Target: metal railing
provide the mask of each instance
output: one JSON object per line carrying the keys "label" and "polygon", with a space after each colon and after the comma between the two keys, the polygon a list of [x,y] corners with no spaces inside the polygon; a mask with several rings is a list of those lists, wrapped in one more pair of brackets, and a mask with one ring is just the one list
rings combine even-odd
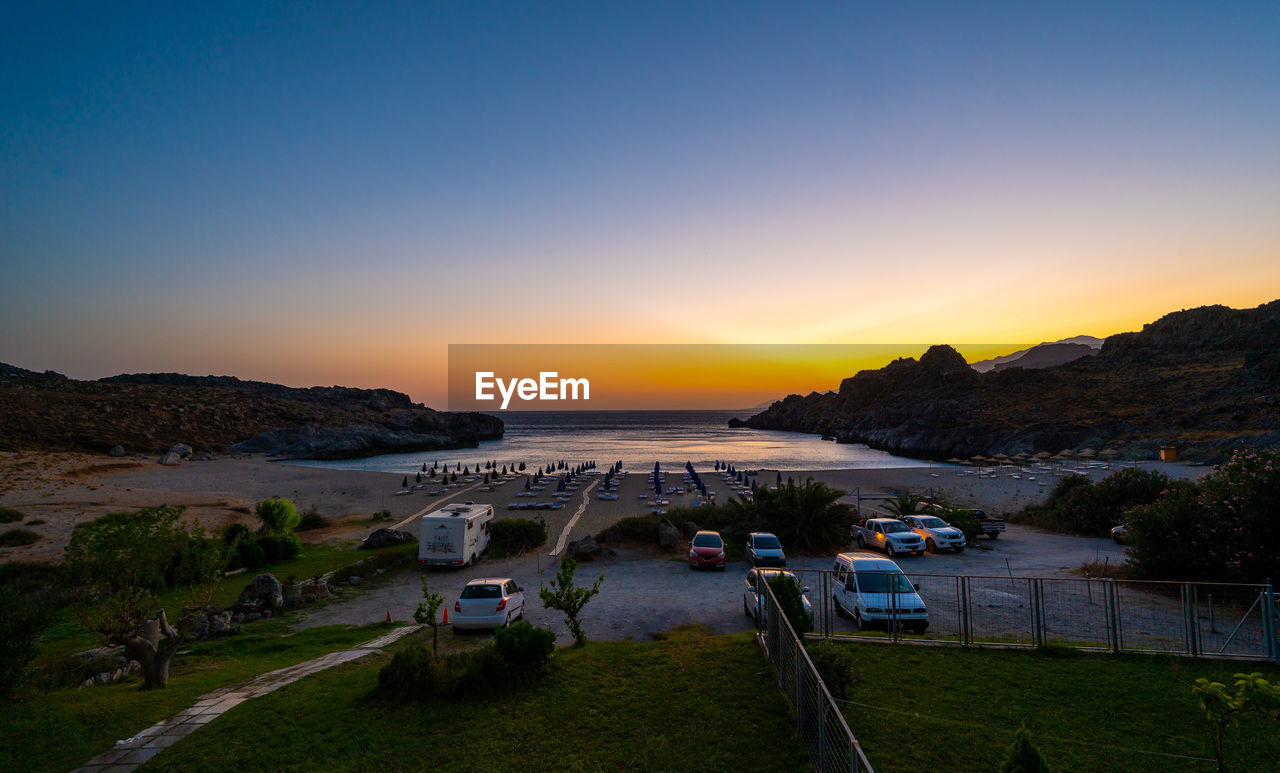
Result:
{"label": "metal railing", "polygon": [[779,688],[793,709],[798,731],[810,755],[815,770],[821,773],[832,771],[855,773],[874,773],[871,766],[791,624],[786,617],[769,583],[758,583],[756,616],[761,628],[757,638],[775,671]]}
{"label": "metal railing", "polygon": [[1103,579],[908,574],[905,581],[877,571],[858,574],[885,575],[879,585],[887,592],[870,598],[836,577],[832,570],[796,570],[791,570],[807,588],[813,611],[812,637],[833,638],[856,637],[895,642],[914,641],[972,646],[1032,647],[1058,646],[1092,650],[1280,661],[1280,615],[1271,585],[1138,581]]}

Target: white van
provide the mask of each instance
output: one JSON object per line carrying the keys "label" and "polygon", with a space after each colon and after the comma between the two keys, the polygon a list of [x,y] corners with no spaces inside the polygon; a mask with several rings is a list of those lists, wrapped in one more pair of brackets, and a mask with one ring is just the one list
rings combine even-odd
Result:
{"label": "white van", "polygon": [[436,511],[420,517],[419,564],[454,566],[470,566],[478,556],[487,549],[489,542],[489,523],[495,518],[492,505],[467,502],[462,504],[451,503]]}
{"label": "white van", "polygon": [[837,556],[834,563],[834,587],[833,599],[837,615],[852,618],[859,630],[872,626],[884,626],[887,630],[894,620],[904,631],[920,634],[926,632],[929,622],[927,608],[918,591],[894,561],[864,554],[842,553]]}

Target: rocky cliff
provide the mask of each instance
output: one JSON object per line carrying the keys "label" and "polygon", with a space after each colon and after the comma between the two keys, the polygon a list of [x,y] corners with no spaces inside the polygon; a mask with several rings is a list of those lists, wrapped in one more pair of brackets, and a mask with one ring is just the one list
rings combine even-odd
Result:
{"label": "rocky cliff", "polygon": [[414,402],[406,395],[392,390],[339,387],[295,388],[222,376],[197,377],[180,374],[128,374],[95,381],[78,381],[53,373],[38,373],[0,364],[0,450],[105,451],[119,444],[128,452],[159,453],[180,442],[202,451],[260,452],[287,458],[337,459],[396,452],[473,447],[481,440],[502,438],[503,422],[486,414],[438,412]]}
{"label": "rocky cliff", "polygon": [[1043,369],[1010,368],[988,373],[974,372],[951,346],[933,346],[917,360],[906,358],[844,380],[837,394],[792,395],[736,426],[821,433],[911,456],[941,459],[981,454],[1056,451],[1069,448],[1113,446],[1132,456],[1149,456],[1161,445],[1176,444],[1187,458],[1217,459],[1240,445],[1280,446],[1280,300],[1247,311],[1215,306],[1172,313],[1136,332],[1109,337],[1098,355]]}

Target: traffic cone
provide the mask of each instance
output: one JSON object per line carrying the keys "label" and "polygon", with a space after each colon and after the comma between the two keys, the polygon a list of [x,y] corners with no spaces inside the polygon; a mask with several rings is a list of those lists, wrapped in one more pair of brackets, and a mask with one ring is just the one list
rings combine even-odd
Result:
{"label": "traffic cone", "polygon": [[448,624],[448,609],[447,606],[444,610],[443,618],[443,622],[444,624]]}
{"label": "traffic cone", "polygon": [[389,623],[393,622],[391,612],[388,610],[386,614],[385,622]]}

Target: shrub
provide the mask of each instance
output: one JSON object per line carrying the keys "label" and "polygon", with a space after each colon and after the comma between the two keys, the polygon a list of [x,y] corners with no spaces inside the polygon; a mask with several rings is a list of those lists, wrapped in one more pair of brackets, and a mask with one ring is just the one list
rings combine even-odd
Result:
{"label": "shrub", "polygon": [[1083,475],[1067,475],[1060,480],[1044,505],[1029,506],[1010,520],[1028,523],[1054,531],[1091,536],[1106,536],[1111,528],[1122,522],[1125,513],[1135,507],[1152,504],[1172,483],[1164,473],[1127,468],[1112,474],[1095,484]]}
{"label": "shrub", "polygon": [[25,525],[32,526],[43,525],[47,524],[45,520],[36,518],[27,521]]}
{"label": "shrub", "polygon": [[294,558],[300,553],[301,547],[300,541],[297,537],[278,534],[258,536],[256,543],[263,553],[265,564],[274,564]]}
{"label": "shrub", "polygon": [[165,571],[165,583],[171,586],[185,585],[190,578],[199,575],[205,566],[216,566],[219,572],[228,565],[234,550],[215,538],[205,538],[200,534],[190,535],[185,545],[174,552]]}
{"label": "shrub", "polygon": [[494,643],[499,656],[511,667],[514,673],[523,675],[539,670],[549,662],[555,650],[555,635],[552,631],[536,627],[526,621],[522,620],[508,626],[494,631]]}
{"label": "shrub", "polygon": [[[602,542],[621,543],[635,543],[647,545],[656,545],[658,540],[658,525],[664,517],[659,515],[646,515],[622,518],[609,528],[597,535],[597,539]],[[677,508],[673,510],[683,511],[685,508]]]}
{"label": "shrub", "polygon": [[239,565],[250,570],[256,570],[262,567],[265,563],[265,554],[263,549],[256,541],[243,541],[237,544],[235,548]]}
{"label": "shrub", "polygon": [[492,521],[489,525],[490,545],[489,549],[494,557],[503,558],[518,555],[540,547],[547,540],[548,530],[545,520],[541,518],[534,520],[514,518]]}
{"label": "shrub", "polygon": [[768,579],[769,585],[777,599],[784,614],[797,634],[801,635],[812,631],[812,619],[809,613],[804,610],[801,589],[791,577],[784,575],[774,575]]}
{"label": "shrub", "polygon": [[719,508],[722,522],[726,520],[735,533],[745,534],[752,531],[768,531],[777,535],[784,545],[793,545],[811,552],[818,553],[847,545],[851,526],[855,521],[855,512],[852,506],[837,501],[846,493],[809,478],[804,484],[790,483],[775,490],[760,487],[751,500],[733,500],[723,508]]}
{"label": "shrub", "polygon": [[1050,768],[1042,755],[1031,742],[1025,725],[1020,728],[999,769],[999,773],[1050,773]]}
{"label": "shrub", "polygon": [[398,651],[389,663],[379,670],[377,693],[383,697],[401,700],[408,700],[427,696],[437,693],[446,676],[446,662],[438,663],[427,648],[419,646],[411,646]]}
{"label": "shrub", "polygon": [[823,640],[806,645],[806,650],[815,667],[832,696],[841,700],[848,700],[858,681],[856,667],[856,659],[853,648],[847,645],[827,640]]}
{"label": "shrub", "polygon": [[330,521],[319,514],[316,507],[313,504],[306,512],[301,515],[299,524],[296,530],[301,531],[313,530],[325,528],[330,525]]}
{"label": "shrub", "polygon": [[41,594],[23,594],[16,587],[4,586],[0,588],[0,696],[9,696],[22,681],[26,674],[27,667],[36,652],[36,642],[52,620],[52,607]]}
{"label": "shrub", "polygon": [[41,539],[41,535],[31,530],[18,528],[20,529],[10,529],[0,534],[0,547],[17,547],[29,545]]}
{"label": "shrub", "polygon": [[967,544],[971,545],[981,532],[979,520],[969,508],[944,508],[942,517],[947,523],[963,532]]}
{"label": "shrub", "polygon": [[273,498],[258,503],[255,508],[255,514],[261,522],[263,532],[287,534],[293,531],[299,524],[301,519],[293,502],[287,499]]}
{"label": "shrub", "polygon": [[216,532],[221,538],[224,544],[228,545],[232,545],[245,538],[251,533],[248,527],[239,523],[232,523],[222,527]]}
{"label": "shrub", "polygon": [[0,524],[17,522],[22,520],[25,516],[18,511],[10,508],[0,507]]}

